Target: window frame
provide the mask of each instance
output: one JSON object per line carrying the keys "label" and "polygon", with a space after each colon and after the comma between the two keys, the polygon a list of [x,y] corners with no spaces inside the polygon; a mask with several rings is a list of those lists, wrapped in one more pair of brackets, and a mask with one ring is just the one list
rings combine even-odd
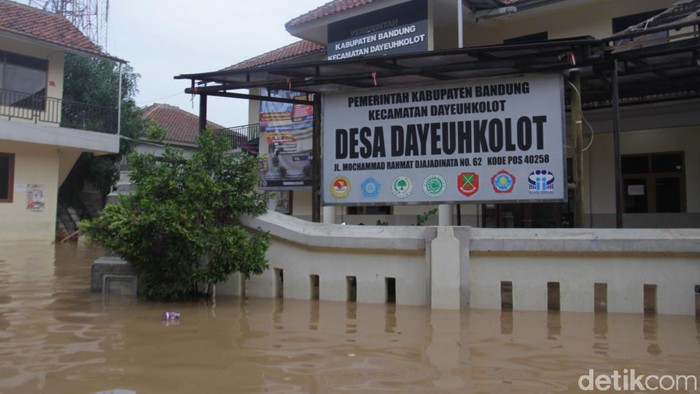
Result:
{"label": "window frame", "polygon": [[[644,12],[614,17],[611,20],[611,26],[612,34],[616,34],[623,31],[628,28],[643,22],[665,11],[663,8]],[[645,36],[633,37],[622,39],[617,41],[617,45],[620,45],[632,42],[638,42],[641,46],[646,41],[663,38],[666,39],[670,36],[668,31],[661,31]]]}
{"label": "window frame", "polygon": [[[46,102],[48,97],[49,77],[49,61],[45,59],[37,58],[12,52],[0,50],[0,84],[0,89],[7,94],[17,93],[27,96],[29,104],[20,104],[23,100],[10,104],[5,104],[1,101],[9,98],[1,96],[0,105],[13,106],[24,109],[46,111]],[[8,78],[7,66],[10,65],[22,69],[44,72],[43,88],[38,92],[33,93],[11,90],[7,88],[6,78]],[[41,97],[36,94],[43,91]]]}
{"label": "window frame", "polygon": [[622,31],[632,26],[636,25],[665,11],[662,7],[661,9],[657,9],[633,14],[623,15],[617,17],[613,17],[611,20],[612,33],[614,34]]}
{"label": "window frame", "polygon": [[[269,204],[270,201],[276,201],[276,206],[274,211],[288,215],[293,215],[293,190],[280,190],[278,191],[267,191],[268,195],[266,204]],[[276,199],[271,197],[276,194]],[[283,203],[286,202],[286,205]]]}
{"label": "window frame", "polygon": [[[646,172],[634,172],[622,173],[622,180],[621,185],[623,202],[626,202],[628,195],[628,190],[625,186],[626,180],[644,180],[645,194],[647,209],[643,212],[632,212],[627,210],[626,203],[623,203],[623,212],[627,214],[672,213],[687,213],[687,199],[685,169],[685,156],[683,151],[675,151],[671,152],[656,152],[650,153],[622,155],[621,160],[628,158],[638,158],[642,157],[646,159]],[[656,206],[657,200],[655,184],[657,179],[668,179],[673,178],[678,179],[679,187],[679,210],[670,212],[658,212]],[[654,172],[652,167],[653,157],[663,155],[678,155],[681,163],[681,170],[673,172]]]}
{"label": "window frame", "polygon": [[0,157],[7,158],[9,159],[8,171],[7,188],[7,198],[3,198],[0,195],[0,203],[12,203],[13,201],[14,182],[15,162],[15,155],[11,153],[0,152]]}

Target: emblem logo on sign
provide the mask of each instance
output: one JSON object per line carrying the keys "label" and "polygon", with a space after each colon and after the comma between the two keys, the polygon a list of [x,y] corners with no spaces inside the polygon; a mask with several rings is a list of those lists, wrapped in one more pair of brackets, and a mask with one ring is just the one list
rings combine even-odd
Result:
{"label": "emblem logo on sign", "polygon": [[531,194],[552,193],[554,192],[554,185],[555,177],[553,173],[547,170],[537,170],[530,173],[528,177],[528,189]]}
{"label": "emblem logo on sign", "polygon": [[350,183],[346,177],[340,176],[333,179],[331,183],[330,190],[332,195],[336,198],[344,198],[348,196],[350,191]]}
{"label": "emblem logo on sign", "polygon": [[458,175],[458,191],[462,194],[468,197],[472,196],[478,191],[479,187],[479,178],[478,174],[471,172],[465,172]]}
{"label": "emblem logo on sign", "polygon": [[496,193],[511,193],[513,189],[516,182],[516,177],[505,170],[501,170],[491,177],[491,181],[493,188]]}
{"label": "emblem logo on sign", "polygon": [[364,180],[361,185],[361,189],[362,195],[366,198],[374,198],[378,196],[380,191],[381,185],[379,182],[372,177],[371,177]]}
{"label": "emblem logo on sign", "polygon": [[392,193],[398,198],[407,198],[411,194],[412,190],[412,184],[411,180],[407,177],[403,176],[398,176],[400,177],[395,178],[392,184]]}
{"label": "emblem logo on sign", "polygon": [[426,194],[430,197],[434,198],[438,197],[444,193],[446,189],[447,185],[445,180],[442,176],[437,174],[433,174],[426,177],[423,183],[423,189]]}

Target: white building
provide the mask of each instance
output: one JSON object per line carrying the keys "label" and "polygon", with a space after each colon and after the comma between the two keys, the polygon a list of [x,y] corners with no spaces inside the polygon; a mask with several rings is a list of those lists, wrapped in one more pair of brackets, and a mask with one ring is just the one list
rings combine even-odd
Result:
{"label": "white building", "polygon": [[62,101],[64,80],[64,54],[70,53],[124,62],[103,52],[64,17],[6,0],[0,0],[0,218],[0,241],[27,240],[51,241],[55,238],[58,190],[82,152],[91,152],[97,155],[117,153],[119,148],[119,137],[117,133],[117,102],[113,108],[95,111],[86,105]]}
{"label": "white building", "polygon": [[[575,182],[576,155],[571,125],[567,119],[568,202],[523,203],[459,201],[461,210],[448,206],[448,223],[487,227],[615,227],[619,209],[624,227],[700,227],[700,180],[698,90],[699,86],[697,57],[692,50],[697,42],[697,0],[665,13],[674,0],[585,0],[462,1],[444,0],[399,0],[367,1],[336,0],[287,22],[286,29],[302,41],[239,63],[221,71],[179,77],[211,83],[207,89],[191,89],[201,95],[224,95],[241,88],[249,88],[253,96],[263,87],[321,94],[340,91],[367,91],[384,88],[542,72],[559,72],[565,80],[566,112],[568,117],[572,91],[567,80],[572,71],[580,72],[583,110],[583,133],[580,182]],[[334,222],[373,224],[377,221],[411,226],[418,215],[434,207],[423,205],[381,204],[353,204],[336,208]],[[612,63],[618,64],[620,119],[620,181],[616,187],[612,100]],[[307,219],[313,218],[312,190],[294,190],[292,215]],[[400,39],[419,37],[415,43],[392,51],[377,47],[383,35],[396,33]],[[250,97],[250,124],[259,122],[259,102]],[[574,213],[580,200],[582,213],[577,224]],[[616,188],[620,192],[620,203],[616,208]]]}

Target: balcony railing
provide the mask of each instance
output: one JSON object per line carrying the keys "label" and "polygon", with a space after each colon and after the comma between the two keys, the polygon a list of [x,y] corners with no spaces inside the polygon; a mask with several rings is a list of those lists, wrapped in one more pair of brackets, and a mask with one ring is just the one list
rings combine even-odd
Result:
{"label": "balcony railing", "polygon": [[114,134],[117,130],[117,112],[115,108],[104,107],[47,97],[43,93],[29,94],[0,89],[0,117],[24,119],[39,122],[57,124],[63,127]]}
{"label": "balcony railing", "polygon": [[229,128],[218,129],[214,131],[228,136],[231,142],[233,148],[237,148],[241,147],[248,142],[255,139],[259,137],[260,132],[259,128],[259,124],[248,124],[250,125],[237,126]]}

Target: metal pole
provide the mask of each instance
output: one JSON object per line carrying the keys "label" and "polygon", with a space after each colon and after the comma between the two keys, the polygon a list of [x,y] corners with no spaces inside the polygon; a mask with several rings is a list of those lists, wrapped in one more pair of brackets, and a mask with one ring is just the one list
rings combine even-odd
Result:
{"label": "metal pole", "polygon": [[321,181],[321,171],[320,167],[321,159],[321,97],[320,93],[314,94],[313,107],[312,149],[312,222],[318,223],[321,222],[321,189],[320,185]]}
{"label": "metal pole", "polygon": [[616,228],[623,228],[622,195],[621,156],[620,151],[620,124],[619,101],[618,72],[618,64],[616,60],[613,60],[612,79],[612,106],[614,149],[614,159],[615,177],[616,221]]}
{"label": "metal pole", "polygon": [[457,4],[458,12],[458,48],[463,48],[463,0],[457,0],[458,6]]}
{"label": "metal pole", "polygon": [[121,116],[122,94],[122,81],[123,67],[123,63],[119,62],[118,73],[118,95],[117,102],[118,100],[117,107],[117,135],[121,135]]}
{"label": "metal pole", "polygon": [[574,216],[574,227],[583,227],[583,206],[584,208],[582,187],[583,179],[583,134],[581,94],[581,83],[579,71],[571,71],[569,78],[573,88],[570,97],[570,126],[572,134],[574,147],[574,169],[573,174],[575,189],[574,193],[575,197]]}
{"label": "metal pole", "polygon": [[[460,49],[464,47],[463,28],[463,0],[457,0],[458,18],[458,46]],[[457,218],[456,222],[457,226],[462,226],[461,213],[461,204],[457,203],[456,206],[456,212]]]}
{"label": "metal pole", "polygon": [[199,111],[199,131],[201,132],[205,130],[206,130],[207,124],[207,95],[205,94],[200,94]]}

